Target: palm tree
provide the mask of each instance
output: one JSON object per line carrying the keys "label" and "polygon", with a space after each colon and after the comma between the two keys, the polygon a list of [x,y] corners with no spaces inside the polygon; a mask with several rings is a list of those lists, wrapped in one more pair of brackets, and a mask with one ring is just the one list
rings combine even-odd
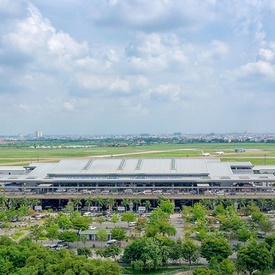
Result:
{"label": "palm tree", "polygon": [[104,204],[104,199],[103,198],[99,196],[100,197],[97,197],[95,201],[96,201],[98,207],[101,208],[102,208],[102,207]]}
{"label": "palm tree", "polygon": [[207,199],[203,199],[202,198],[201,203],[206,210],[213,210],[213,205],[214,207],[213,202],[214,201]]}
{"label": "palm tree", "polygon": [[7,206],[8,200],[6,196],[2,195],[0,197],[0,207],[6,208]]}
{"label": "palm tree", "polygon": [[275,199],[271,199],[270,202],[270,206],[272,209],[273,211],[275,208]]}
{"label": "palm tree", "polygon": [[125,207],[125,208],[127,212],[127,206],[131,205],[130,204],[130,200],[128,199],[123,199],[121,203],[121,205]]}
{"label": "palm tree", "polygon": [[89,212],[91,208],[91,205],[94,201],[95,200],[91,197],[87,197],[85,200],[85,203],[88,207]]}
{"label": "palm tree", "polygon": [[244,198],[241,198],[237,199],[237,202],[240,207],[245,207],[246,205],[246,200]]}
{"label": "palm tree", "polygon": [[29,199],[29,205],[33,210],[34,205],[35,206],[41,205],[41,200],[40,199],[36,199],[33,198]]}
{"label": "palm tree", "polygon": [[73,200],[73,201],[74,208],[75,206],[78,212],[78,207],[82,205],[82,202],[80,198],[76,198],[74,199]]}
{"label": "palm tree", "polygon": [[151,207],[151,202],[149,200],[145,200],[143,203],[143,204],[146,208],[146,212],[148,212]]}
{"label": "palm tree", "polygon": [[262,212],[263,210],[267,205],[267,200],[265,199],[258,199],[256,202],[257,206],[259,207]]}
{"label": "palm tree", "polygon": [[109,210],[111,210],[115,204],[115,200],[112,198],[106,198],[105,200],[105,204]]}
{"label": "palm tree", "polygon": [[136,211],[137,213],[138,207],[141,203],[141,199],[137,198],[133,200],[134,205],[135,204]]}

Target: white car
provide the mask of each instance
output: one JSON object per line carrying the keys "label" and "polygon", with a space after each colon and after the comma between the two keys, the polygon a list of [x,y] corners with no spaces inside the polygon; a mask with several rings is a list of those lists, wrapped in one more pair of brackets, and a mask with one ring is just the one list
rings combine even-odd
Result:
{"label": "white car", "polygon": [[94,226],[89,226],[88,230],[89,229],[90,230],[94,230],[98,228]]}
{"label": "white car", "polygon": [[64,249],[68,249],[68,244],[64,243],[60,244],[59,243],[55,249],[56,250]]}
{"label": "white car", "polygon": [[92,215],[92,213],[90,212],[85,212],[83,215],[83,217],[91,217]]}

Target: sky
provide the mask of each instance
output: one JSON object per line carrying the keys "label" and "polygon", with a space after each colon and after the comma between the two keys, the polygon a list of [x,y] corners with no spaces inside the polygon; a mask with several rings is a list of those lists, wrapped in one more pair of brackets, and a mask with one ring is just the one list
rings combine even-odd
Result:
{"label": "sky", "polygon": [[187,134],[244,132],[255,133],[275,133],[275,38],[275,0],[91,0],[0,0],[0,135],[34,134],[35,131],[42,131],[44,135],[85,135],[138,134],[142,133],[161,134],[179,132]]}

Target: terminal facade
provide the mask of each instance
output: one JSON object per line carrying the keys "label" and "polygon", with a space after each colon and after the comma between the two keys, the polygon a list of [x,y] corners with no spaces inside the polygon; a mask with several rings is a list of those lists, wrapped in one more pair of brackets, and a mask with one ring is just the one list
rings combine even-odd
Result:
{"label": "terminal facade", "polygon": [[273,174],[275,170],[274,166],[266,166],[266,169],[262,166],[258,168],[253,166],[250,162],[222,162],[217,158],[110,158],[92,158],[88,159],[63,159],[56,163],[32,163],[25,167],[11,166],[0,166],[0,181],[2,185],[13,184],[26,187],[33,187],[70,188],[74,187],[79,188],[86,188],[103,190],[105,189],[112,190],[116,188],[121,190],[129,188],[136,188],[140,189],[149,188],[153,189],[166,188],[180,188],[205,186],[214,187],[227,187],[248,185],[255,186],[270,186],[275,182],[275,178]]}

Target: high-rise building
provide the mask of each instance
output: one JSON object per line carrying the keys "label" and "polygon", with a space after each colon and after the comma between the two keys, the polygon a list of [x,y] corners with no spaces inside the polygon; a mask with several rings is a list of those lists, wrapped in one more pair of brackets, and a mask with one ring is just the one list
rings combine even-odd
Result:
{"label": "high-rise building", "polygon": [[41,138],[43,136],[42,131],[36,131],[35,134],[36,139],[37,138]]}

